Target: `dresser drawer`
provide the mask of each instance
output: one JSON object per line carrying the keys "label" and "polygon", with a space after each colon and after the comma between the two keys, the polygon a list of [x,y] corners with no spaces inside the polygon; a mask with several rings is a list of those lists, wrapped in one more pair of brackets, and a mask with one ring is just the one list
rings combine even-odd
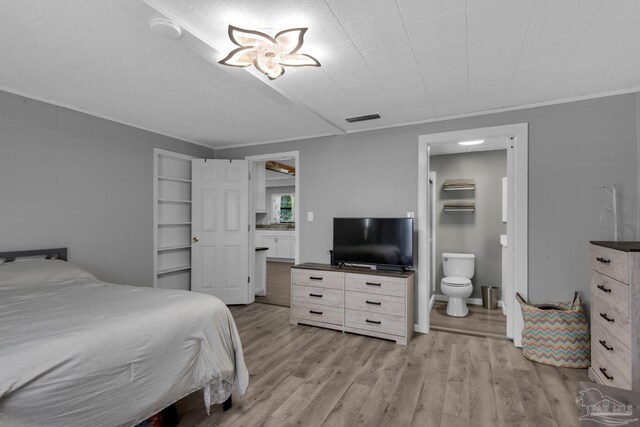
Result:
{"label": "dresser drawer", "polygon": [[615,359],[613,359],[606,354],[606,350],[599,346],[594,347],[596,348],[592,348],[592,368],[598,375],[603,384],[617,387],[625,389],[631,389],[631,371],[617,365]]}
{"label": "dresser drawer", "polygon": [[296,302],[292,310],[292,317],[298,320],[309,320],[337,325],[343,325],[343,309],[340,307],[333,307],[317,304]]}
{"label": "dresser drawer", "polygon": [[295,269],[291,269],[292,285],[298,285],[320,287],[338,289],[343,289],[344,273],[339,272],[315,270]]}
{"label": "dresser drawer", "polygon": [[394,335],[403,336],[407,333],[407,329],[405,317],[395,316],[390,315],[350,309],[345,309],[345,325],[348,327],[380,332]]}
{"label": "dresser drawer", "polygon": [[618,339],[602,326],[600,322],[593,322],[591,332],[591,346],[593,350],[596,346],[600,350],[600,354],[605,355],[606,360],[610,360],[611,363],[618,367],[621,372],[626,373],[629,377],[631,374],[631,350],[622,344]]}
{"label": "dresser drawer", "polygon": [[591,268],[601,273],[624,283],[629,283],[628,270],[628,253],[624,251],[620,251],[596,245],[591,245]]}
{"label": "dresser drawer", "polygon": [[630,289],[629,285],[623,283],[597,272],[592,270],[591,273],[591,295],[598,298],[609,305],[617,308],[618,311],[625,317],[629,317],[629,310],[630,300],[629,291]]}
{"label": "dresser drawer", "polygon": [[328,305],[343,308],[343,293],[342,289],[337,289],[318,287],[294,285],[292,288],[292,296],[294,301],[313,304]]}
{"label": "dresser drawer", "polygon": [[405,297],[406,293],[406,279],[383,276],[364,275],[351,273],[347,273],[345,276],[345,289],[348,291],[352,291],[386,295]]}
{"label": "dresser drawer", "polygon": [[602,328],[615,337],[627,348],[631,348],[631,335],[630,318],[622,314],[620,308],[609,304],[597,295],[592,295],[592,311],[591,315],[592,321],[592,328]]}
{"label": "dresser drawer", "polygon": [[376,313],[386,314],[405,317],[406,315],[406,299],[403,297],[367,293],[350,291],[345,291],[345,308]]}

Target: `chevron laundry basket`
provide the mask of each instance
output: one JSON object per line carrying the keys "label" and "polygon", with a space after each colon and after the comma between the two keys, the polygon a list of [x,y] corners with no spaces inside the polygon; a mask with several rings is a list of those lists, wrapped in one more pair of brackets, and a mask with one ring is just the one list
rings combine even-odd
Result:
{"label": "chevron laundry basket", "polygon": [[560,367],[577,368],[586,368],[590,366],[590,335],[586,314],[582,306],[579,292],[576,292],[573,301],[569,303],[543,304],[530,304],[517,293],[516,297],[521,306],[524,323],[522,334],[522,345],[524,356],[533,361]]}

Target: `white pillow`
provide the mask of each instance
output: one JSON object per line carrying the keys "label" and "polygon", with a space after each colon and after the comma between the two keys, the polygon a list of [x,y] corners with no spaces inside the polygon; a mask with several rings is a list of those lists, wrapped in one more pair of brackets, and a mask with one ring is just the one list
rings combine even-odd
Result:
{"label": "white pillow", "polygon": [[17,288],[28,286],[48,284],[95,278],[92,274],[70,263],[61,260],[31,259],[25,259],[18,262],[11,262],[0,264],[0,289]]}

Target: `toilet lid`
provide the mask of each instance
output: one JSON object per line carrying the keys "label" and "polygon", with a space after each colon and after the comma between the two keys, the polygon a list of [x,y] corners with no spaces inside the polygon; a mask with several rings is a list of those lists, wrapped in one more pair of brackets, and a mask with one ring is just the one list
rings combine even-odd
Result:
{"label": "toilet lid", "polygon": [[451,276],[453,277],[446,277],[442,279],[442,282],[447,285],[452,286],[462,286],[467,285],[471,283],[470,279],[461,277],[455,277]]}

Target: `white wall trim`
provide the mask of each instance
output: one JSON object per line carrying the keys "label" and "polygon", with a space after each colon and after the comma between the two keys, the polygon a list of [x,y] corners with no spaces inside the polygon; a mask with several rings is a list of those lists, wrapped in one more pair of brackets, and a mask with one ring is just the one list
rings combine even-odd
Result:
{"label": "white wall trim", "polygon": [[508,278],[504,279],[502,293],[507,306],[507,337],[513,339],[516,346],[521,346],[521,333],[523,325],[521,313],[515,299],[515,293],[519,292],[525,299],[528,295],[528,123],[516,124],[423,135],[419,135],[418,172],[418,264],[416,269],[418,288],[418,324],[421,332],[429,332],[429,294],[428,279],[430,275],[430,266],[428,262],[431,250],[428,244],[428,213],[427,194],[429,163],[429,145],[488,135],[508,135],[513,138],[507,149],[508,159],[508,177],[510,181],[508,188],[508,221],[507,226],[509,263],[513,268],[508,273]]}
{"label": "white wall trim", "polygon": [[272,140],[260,142],[253,142],[236,144],[228,145],[217,147],[208,147],[216,150],[231,149],[247,147],[255,146],[272,144],[285,142],[298,141],[309,139],[320,138],[324,137],[340,135],[341,134],[325,133],[316,134],[300,137],[293,137],[289,138]]}

